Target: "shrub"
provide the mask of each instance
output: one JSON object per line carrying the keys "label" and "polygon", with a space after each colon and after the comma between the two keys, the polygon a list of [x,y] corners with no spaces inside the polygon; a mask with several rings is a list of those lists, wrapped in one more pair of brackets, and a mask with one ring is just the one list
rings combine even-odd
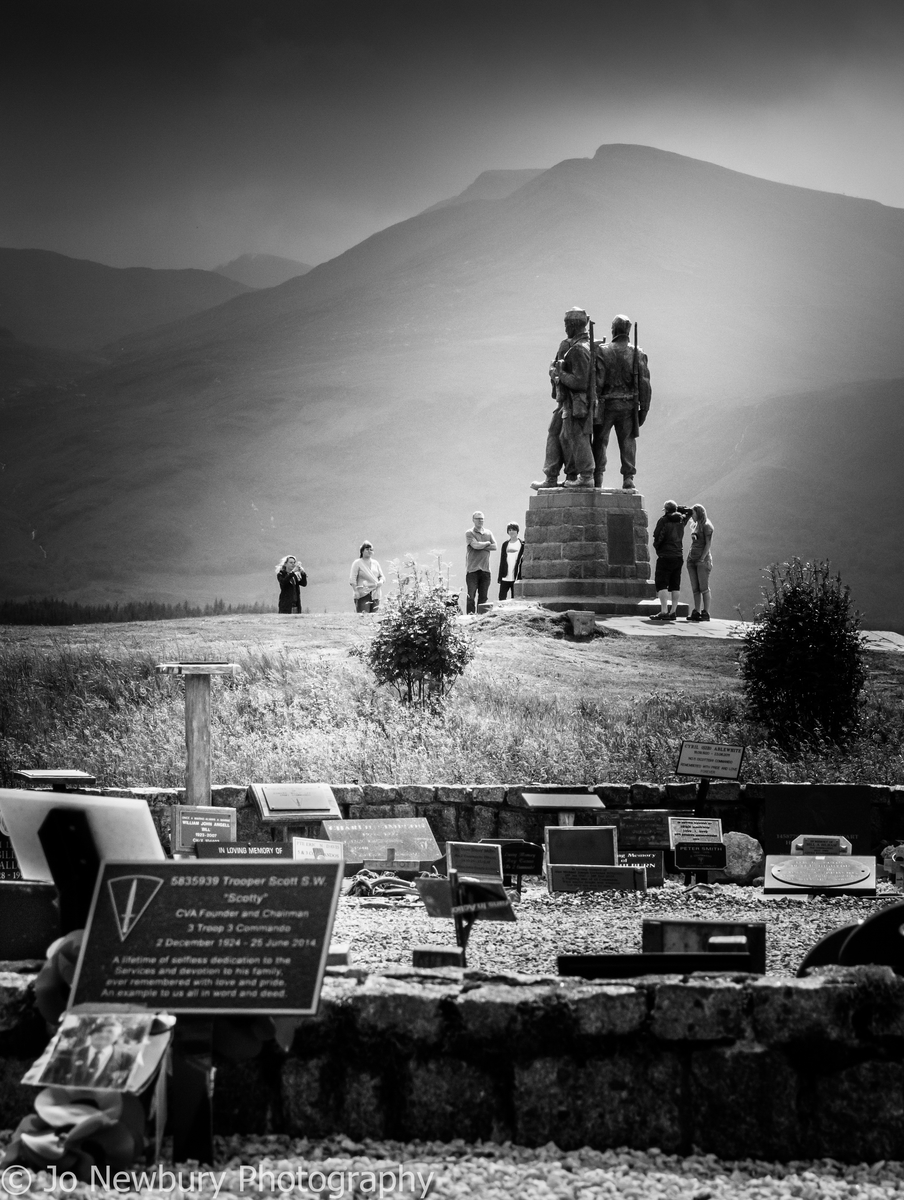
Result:
{"label": "shrub", "polygon": [[404,572],[397,570],[399,592],[387,601],[376,633],[369,645],[357,652],[374,672],[378,683],[393,685],[401,700],[425,706],[430,700],[444,697],[474,656],[472,639],[457,624],[458,596],[451,594],[439,571],[433,574],[417,566],[413,559],[406,559]]}
{"label": "shrub", "polygon": [[860,615],[852,608],[849,589],[830,569],[828,562],[805,563],[795,557],[791,562],[767,568],[768,582],[763,588],[764,602],[752,629],[745,635],[740,664],[749,715],[762,724],[781,745],[824,739],[840,743],[857,727],[859,712],[858,700],[866,677]]}

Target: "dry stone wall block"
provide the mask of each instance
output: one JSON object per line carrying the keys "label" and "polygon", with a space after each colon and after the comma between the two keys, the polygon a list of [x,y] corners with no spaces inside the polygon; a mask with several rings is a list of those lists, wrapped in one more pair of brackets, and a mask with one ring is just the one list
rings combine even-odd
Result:
{"label": "dry stone wall block", "polygon": [[656,987],[651,1019],[651,1031],[655,1037],[668,1041],[706,1041],[735,1040],[743,1037],[747,1029],[746,1015],[747,993],[743,984],[722,980],[692,978],[682,983],[663,981]]}

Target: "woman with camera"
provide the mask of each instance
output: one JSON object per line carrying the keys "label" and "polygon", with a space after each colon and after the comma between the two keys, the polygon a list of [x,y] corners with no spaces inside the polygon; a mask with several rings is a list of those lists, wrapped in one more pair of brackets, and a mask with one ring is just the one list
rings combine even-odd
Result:
{"label": "woman with camera", "polygon": [[282,614],[301,613],[300,588],[307,586],[307,576],[300,562],[292,555],[286,555],[276,565],[275,571],[280,590],[278,606],[278,612]]}
{"label": "woman with camera", "polygon": [[692,544],[686,563],[694,600],[694,608],[687,618],[688,622],[710,621],[709,607],[711,596],[709,581],[713,563],[711,552],[711,544],[714,530],[712,523],[708,520],[705,507],[700,504],[693,504],[692,509],[694,524],[691,534]]}

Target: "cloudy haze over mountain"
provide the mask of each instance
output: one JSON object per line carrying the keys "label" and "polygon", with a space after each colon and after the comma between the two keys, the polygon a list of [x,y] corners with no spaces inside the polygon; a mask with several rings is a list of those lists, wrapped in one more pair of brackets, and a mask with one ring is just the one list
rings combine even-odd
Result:
{"label": "cloudy haze over mountain", "polygon": [[564,7],[552,0],[459,0],[446,6],[416,0],[334,4],[319,0],[6,0],[0,55],[0,90],[4,115],[0,136],[0,246],[46,249],[111,265],[211,269],[244,253],[271,253],[307,263],[321,262],[386,226],[460,192],[484,170],[550,167],[564,158],[588,156],[603,142],[647,144],[774,180],[904,205],[904,103],[901,84],[904,10],[899,0],[649,0]]}
{"label": "cloudy haze over mountain", "polygon": [[[901,627],[894,587],[904,556],[894,527],[904,385],[904,11],[896,2],[696,0],[565,10],[551,4],[343,6],[265,1],[14,3],[0,80],[8,120],[2,129],[0,301],[0,415],[4,431],[0,483],[2,594],[92,599],[241,600],[271,596],[273,562],[291,549],[308,564],[315,609],[348,605],[347,566],[365,535],[384,559],[443,548],[461,584],[463,527],[478,502],[497,533],[523,514],[539,466],[550,408],[546,369],[567,305],[584,303],[602,327],[618,309],[637,317],[654,374],[654,409],[641,440],[639,483],[653,514],[666,496],[708,503],[720,534],[717,615],[753,609],[762,565],[795,554],[830,558],[850,579],[871,626]],[[231,281],[212,268],[278,260],[320,264],[297,277]]]}

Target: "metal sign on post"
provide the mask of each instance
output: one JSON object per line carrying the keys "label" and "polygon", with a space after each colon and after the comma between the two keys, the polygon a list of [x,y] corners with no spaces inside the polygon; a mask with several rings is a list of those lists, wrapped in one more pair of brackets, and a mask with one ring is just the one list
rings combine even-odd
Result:
{"label": "metal sign on post", "polygon": [[699,781],[695,800],[697,811],[701,808],[707,797],[710,779],[737,781],[740,777],[740,772],[745,749],[743,745],[722,744],[710,742],[682,740],[675,771],[676,775],[697,777]]}

